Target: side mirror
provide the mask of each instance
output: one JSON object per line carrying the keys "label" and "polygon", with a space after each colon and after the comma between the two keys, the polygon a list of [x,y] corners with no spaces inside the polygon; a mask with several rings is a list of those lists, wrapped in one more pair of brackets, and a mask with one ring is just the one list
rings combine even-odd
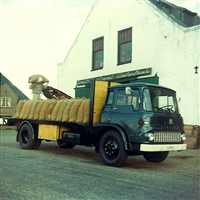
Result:
{"label": "side mirror", "polygon": [[130,87],[126,87],[125,90],[125,94],[129,95],[130,93],[131,95],[131,91],[132,91]]}

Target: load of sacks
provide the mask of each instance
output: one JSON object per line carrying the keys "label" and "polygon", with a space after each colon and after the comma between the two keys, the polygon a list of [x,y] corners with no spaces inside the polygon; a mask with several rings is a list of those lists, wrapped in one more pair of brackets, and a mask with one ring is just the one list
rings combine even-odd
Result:
{"label": "load of sacks", "polygon": [[16,109],[15,118],[34,120],[45,120],[56,121],[67,122],[88,123],[89,121],[90,103],[90,99],[66,99],[62,100],[23,100],[19,101],[19,102]]}

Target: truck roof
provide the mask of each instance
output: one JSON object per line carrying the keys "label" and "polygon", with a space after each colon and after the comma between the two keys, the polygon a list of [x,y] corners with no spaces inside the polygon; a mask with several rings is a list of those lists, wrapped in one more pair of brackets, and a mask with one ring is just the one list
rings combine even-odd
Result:
{"label": "truck roof", "polygon": [[170,88],[165,87],[157,84],[154,84],[142,82],[136,82],[134,83],[119,84],[117,85],[111,86],[108,88],[120,88],[124,87],[122,88],[127,87],[158,87],[163,89],[167,89],[176,92]]}

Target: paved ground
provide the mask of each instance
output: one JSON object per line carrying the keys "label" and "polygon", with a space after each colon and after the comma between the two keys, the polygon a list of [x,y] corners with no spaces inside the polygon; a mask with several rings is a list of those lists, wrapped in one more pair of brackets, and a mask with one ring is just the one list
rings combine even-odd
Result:
{"label": "paved ground", "polygon": [[200,170],[199,166],[200,162],[200,149],[196,150],[191,149],[186,151],[170,153],[168,158],[164,162],[159,164],[147,162],[142,156],[129,157],[125,165],[120,168],[110,167],[103,165],[99,155],[94,152],[94,148],[78,147],[78,146],[73,149],[60,149],[55,142],[43,142],[41,146],[38,150],[22,150],[19,145],[15,140],[16,132],[12,131],[2,131],[0,136],[1,169],[0,178],[1,182],[0,189],[0,200],[33,200],[37,199],[44,200],[90,200],[119,200],[141,200],[189,200],[196,200],[200,199]]}

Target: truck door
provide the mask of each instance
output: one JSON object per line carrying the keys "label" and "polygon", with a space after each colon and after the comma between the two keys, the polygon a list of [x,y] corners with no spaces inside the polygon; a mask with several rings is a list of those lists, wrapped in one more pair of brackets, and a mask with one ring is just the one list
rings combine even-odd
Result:
{"label": "truck door", "polygon": [[113,103],[110,122],[121,126],[125,129],[128,134],[129,140],[132,141],[134,140],[134,137],[136,137],[138,129],[139,129],[138,120],[141,113],[140,114],[139,107],[140,100],[139,95],[139,89],[133,89],[132,87],[132,91],[131,94],[127,95],[125,92],[125,88],[118,88],[120,89],[116,90],[116,97],[114,98],[115,100]]}
{"label": "truck door", "polygon": [[107,98],[102,112],[101,117],[101,122],[104,123],[109,123],[111,122],[111,118],[114,102],[114,98],[115,100],[114,96],[115,98],[114,90],[110,90],[107,96]]}

